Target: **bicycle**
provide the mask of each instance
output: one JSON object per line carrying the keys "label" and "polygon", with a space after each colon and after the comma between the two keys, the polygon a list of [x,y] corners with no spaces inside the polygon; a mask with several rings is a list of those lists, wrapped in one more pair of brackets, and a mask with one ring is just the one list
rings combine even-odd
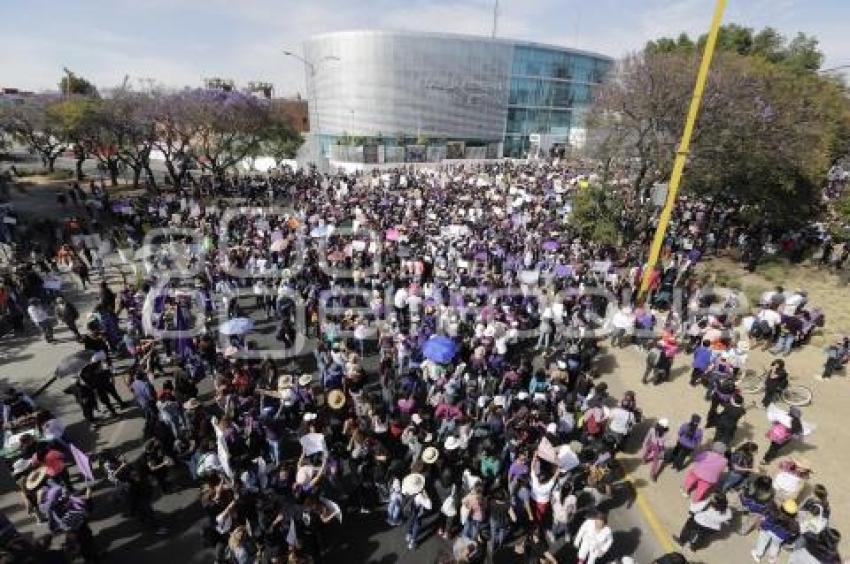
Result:
{"label": "bicycle", "polygon": [[[779,393],[779,399],[784,403],[790,406],[803,407],[811,404],[813,393],[811,389],[803,385],[790,383]],[[749,368],[742,377],[738,380],[737,385],[741,392],[748,394],[756,394],[764,391],[766,381],[769,370],[764,369],[760,372]]]}

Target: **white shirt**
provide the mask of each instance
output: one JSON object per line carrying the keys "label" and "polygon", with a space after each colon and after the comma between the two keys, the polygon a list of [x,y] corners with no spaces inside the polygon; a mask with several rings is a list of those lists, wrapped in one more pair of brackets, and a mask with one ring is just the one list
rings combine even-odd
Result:
{"label": "white shirt", "polygon": [[777,312],[773,310],[769,309],[764,309],[758,313],[758,320],[766,321],[771,328],[773,328],[781,322],[781,315]]}
{"label": "white shirt", "polygon": [[611,322],[614,328],[620,329],[628,331],[634,328],[634,319],[633,315],[626,313],[622,311],[617,311],[612,318]]}
{"label": "white shirt", "polygon": [[30,305],[27,309],[28,314],[33,322],[36,324],[40,324],[48,320],[49,316],[44,308],[40,306],[36,305]]}
{"label": "white shirt", "polygon": [[544,503],[549,502],[551,495],[556,482],[554,475],[548,482],[541,482],[537,476],[536,472],[531,472],[531,499],[538,503]]}
{"label": "white shirt", "polygon": [[394,304],[395,308],[400,309],[405,308],[408,296],[407,290],[403,288],[399,288],[394,295]]}
{"label": "white shirt", "polygon": [[617,407],[611,410],[608,426],[611,431],[621,435],[627,434],[635,422],[635,417],[633,413],[621,407]]}

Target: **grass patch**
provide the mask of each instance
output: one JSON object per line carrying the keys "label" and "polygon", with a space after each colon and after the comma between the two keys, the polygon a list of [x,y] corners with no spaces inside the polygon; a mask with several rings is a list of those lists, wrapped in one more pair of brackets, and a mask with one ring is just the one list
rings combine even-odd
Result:
{"label": "grass patch", "polygon": [[789,265],[786,261],[771,260],[763,263],[757,266],[756,272],[770,282],[777,285],[784,285],[784,282],[789,278]]}

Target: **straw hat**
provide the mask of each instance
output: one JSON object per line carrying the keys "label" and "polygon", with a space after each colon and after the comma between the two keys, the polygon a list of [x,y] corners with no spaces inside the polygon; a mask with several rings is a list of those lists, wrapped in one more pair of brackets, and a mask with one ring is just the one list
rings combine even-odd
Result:
{"label": "straw hat", "polygon": [[460,440],[455,435],[450,435],[445,441],[444,448],[449,451],[455,450],[460,447]]}
{"label": "straw hat", "polygon": [[422,455],[422,460],[427,464],[432,464],[436,462],[439,456],[439,451],[434,446],[429,446],[424,449]]}
{"label": "straw hat", "polygon": [[34,490],[39,488],[43,484],[46,479],[47,475],[47,471],[44,466],[40,466],[31,472],[27,477],[25,484],[26,489],[30,490]]}
{"label": "straw hat", "polygon": [[285,374],[278,377],[277,384],[277,389],[281,390],[292,387],[293,383],[293,375]]}
{"label": "straw hat", "polygon": [[424,489],[425,483],[425,478],[422,474],[416,473],[411,473],[404,478],[402,482],[402,493],[405,495],[415,495],[419,493]]}
{"label": "straw hat", "polygon": [[792,516],[798,514],[798,505],[794,499],[788,499],[783,502],[782,506],[782,510],[787,514]]}
{"label": "straw hat", "polygon": [[345,394],[341,390],[335,389],[328,392],[328,405],[333,409],[338,409],[342,408],[345,404],[346,400]]}
{"label": "straw hat", "polygon": [[793,456],[791,459],[797,469],[806,471],[811,472],[812,468],[811,463],[806,459],[802,457],[797,456]]}
{"label": "straw hat", "polygon": [[201,404],[196,398],[190,398],[189,400],[185,402],[183,406],[185,410],[193,410],[198,408],[202,405]]}
{"label": "straw hat", "polygon": [[309,386],[312,383],[313,379],[313,375],[309,374],[302,374],[298,379],[298,384],[303,387]]}
{"label": "straw hat", "polygon": [[31,464],[31,460],[22,458],[16,461],[13,465],[12,470],[12,474],[16,476],[25,472],[30,469]]}

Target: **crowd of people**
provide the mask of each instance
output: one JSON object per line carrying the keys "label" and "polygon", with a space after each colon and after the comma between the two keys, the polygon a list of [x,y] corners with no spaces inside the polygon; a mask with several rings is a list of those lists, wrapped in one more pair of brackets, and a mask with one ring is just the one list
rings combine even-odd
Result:
{"label": "crowd of people", "polygon": [[[100,426],[99,410],[121,418],[132,405],[144,420],[144,448],[137,457],[116,449],[85,455],[66,437],[61,423],[28,395],[12,390],[4,400],[4,435],[16,437],[9,463],[30,512],[66,538],[63,552],[30,545],[23,554],[77,555],[88,562],[103,558],[88,524],[88,499],[69,478],[68,467],[104,476],[112,501],[152,534],[168,537],[168,519],[151,508],[155,490],[168,494],[184,479],[196,484],[205,516],[201,541],[217,563],[327,562],[343,523],[361,523],[380,511],[414,556],[433,531],[446,542],[439,562],[484,562],[504,553],[528,563],[632,561],[616,549],[608,517],[631,487],[619,462],[623,450],[640,445],[653,482],[670,466],[681,476],[690,514],[676,541],[696,552],[730,528],[734,507],[759,534],[751,556],[773,562],[784,547],[793,563],[840,563],[826,487],[820,484],[800,500],[812,468],[793,448],[811,430],[797,407],[784,411],[775,404],[789,377],[779,357],[765,377],[764,403],[771,423],[763,464],[782,458],[775,476],[756,462],[757,444],[735,439],[746,405],[737,383],[746,370],[750,347],[765,341],[778,357],[803,344],[824,318],[809,305],[805,292],[775,289],[750,312],[738,292],[721,290],[695,272],[702,257],[735,249],[748,262],[773,244],[794,257],[820,245],[829,258],[847,253],[808,231],[778,232],[738,222],[733,206],[684,199],[675,212],[660,264],[646,273],[644,252],[656,226],[641,200],[626,200],[620,223],[622,246],[606,245],[582,237],[570,220],[572,196],[596,177],[587,163],[545,162],[431,170],[326,175],[290,169],[271,176],[201,179],[160,195],[113,201],[106,190],[93,190],[80,216],[59,227],[54,242],[18,252],[20,262],[0,289],[0,309],[20,333],[27,318],[52,343],[54,318],[62,321],[83,349],[73,375],[73,392],[87,422]],[[612,394],[599,360],[601,348],[634,344],[646,352],[643,384],[667,382],[676,356],[692,355],[691,383],[708,409],[673,429],[663,414],[644,414],[638,405],[639,381],[622,394]],[[96,305],[89,315],[47,281],[72,275],[83,290],[98,279]],[[688,562],[680,552],[657,556],[658,564]],[[119,268],[123,283],[109,284],[107,270]],[[637,299],[643,277],[650,281],[647,300]]]}

